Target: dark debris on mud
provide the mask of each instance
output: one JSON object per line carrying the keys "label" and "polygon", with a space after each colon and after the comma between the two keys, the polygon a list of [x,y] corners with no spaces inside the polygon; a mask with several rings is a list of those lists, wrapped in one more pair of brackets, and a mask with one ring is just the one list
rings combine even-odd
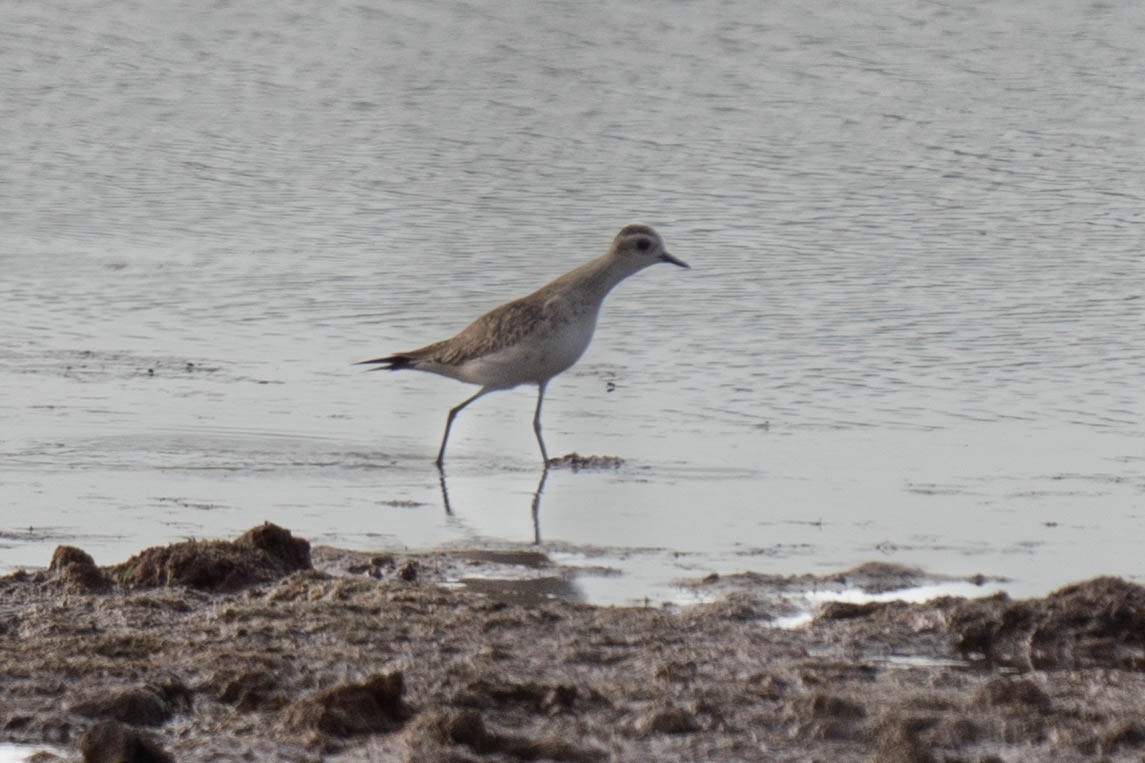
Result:
{"label": "dark debris on mud", "polygon": [[149,548],[121,564],[109,568],[109,576],[125,587],[159,587],[175,585],[216,592],[236,591],[258,583],[278,579],[292,572],[311,568],[310,545],[306,540],[294,538],[288,531],[269,522],[248,531],[234,541],[205,541],[191,540],[162,547]]}
{"label": "dark debris on mud", "polygon": [[623,458],[613,455],[583,455],[573,452],[563,456],[550,458],[546,463],[546,468],[569,469],[575,472],[583,470],[616,470],[626,462]]}
{"label": "dark debris on mud", "polygon": [[[775,601],[748,588],[677,611],[660,608],[600,608],[552,598],[525,605],[440,585],[443,558],[430,554],[393,558],[317,548],[268,523],[232,541],[192,541],[142,552],[125,563],[101,569],[79,548],[59,547],[48,569],[0,577],[0,740],[63,746],[91,761],[369,760],[386,761],[939,761],[943,762],[1141,760],[1145,749],[1145,589],[1120,579],[1100,578],[1064,588],[1042,599],[942,599],[925,604],[825,605],[811,625],[794,631],[767,627]],[[880,567],[842,573],[846,583],[881,590],[888,580],[913,578],[915,571]],[[823,586],[836,578],[756,578],[754,590]]]}

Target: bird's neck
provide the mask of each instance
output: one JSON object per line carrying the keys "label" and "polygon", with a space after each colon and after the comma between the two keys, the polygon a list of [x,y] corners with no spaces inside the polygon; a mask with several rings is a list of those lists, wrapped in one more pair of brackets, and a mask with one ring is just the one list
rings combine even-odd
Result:
{"label": "bird's neck", "polygon": [[552,285],[562,289],[576,289],[581,291],[593,301],[600,302],[616,285],[636,271],[626,267],[624,261],[619,261],[606,254],[576,268],[558,279]]}

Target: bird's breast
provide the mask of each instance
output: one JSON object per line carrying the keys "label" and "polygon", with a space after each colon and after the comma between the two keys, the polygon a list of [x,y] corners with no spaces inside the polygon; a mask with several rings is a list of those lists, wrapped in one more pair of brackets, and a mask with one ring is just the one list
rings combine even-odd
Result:
{"label": "bird's breast", "polygon": [[590,343],[595,329],[596,315],[594,311],[554,325],[552,335],[543,352],[546,363],[553,370],[551,376],[572,366],[582,355]]}

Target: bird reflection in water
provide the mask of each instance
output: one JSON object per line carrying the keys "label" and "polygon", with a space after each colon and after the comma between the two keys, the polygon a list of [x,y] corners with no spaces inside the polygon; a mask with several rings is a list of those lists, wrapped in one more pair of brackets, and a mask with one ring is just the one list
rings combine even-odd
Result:
{"label": "bird reflection in water", "polygon": [[[549,471],[547,463],[542,470],[538,483],[532,495],[531,504],[531,513],[533,526],[534,544],[538,546],[542,543],[539,518],[541,499]],[[446,474],[444,469],[439,469],[439,482],[441,489],[444,507],[446,515],[452,517],[454,514],[449,496]]]}

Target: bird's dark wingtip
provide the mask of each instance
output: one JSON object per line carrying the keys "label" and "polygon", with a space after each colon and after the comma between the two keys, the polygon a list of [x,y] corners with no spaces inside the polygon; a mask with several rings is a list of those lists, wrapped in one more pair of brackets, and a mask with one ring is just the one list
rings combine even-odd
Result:
{"label": "bird's dark wingtip", "polygon": [[369,371],[392,370],[397,370],[411,366],[413,361],[411,357],[403,355],[395,355],[355,362],[354,365],[371,365],[375,367],[367,369]]}

